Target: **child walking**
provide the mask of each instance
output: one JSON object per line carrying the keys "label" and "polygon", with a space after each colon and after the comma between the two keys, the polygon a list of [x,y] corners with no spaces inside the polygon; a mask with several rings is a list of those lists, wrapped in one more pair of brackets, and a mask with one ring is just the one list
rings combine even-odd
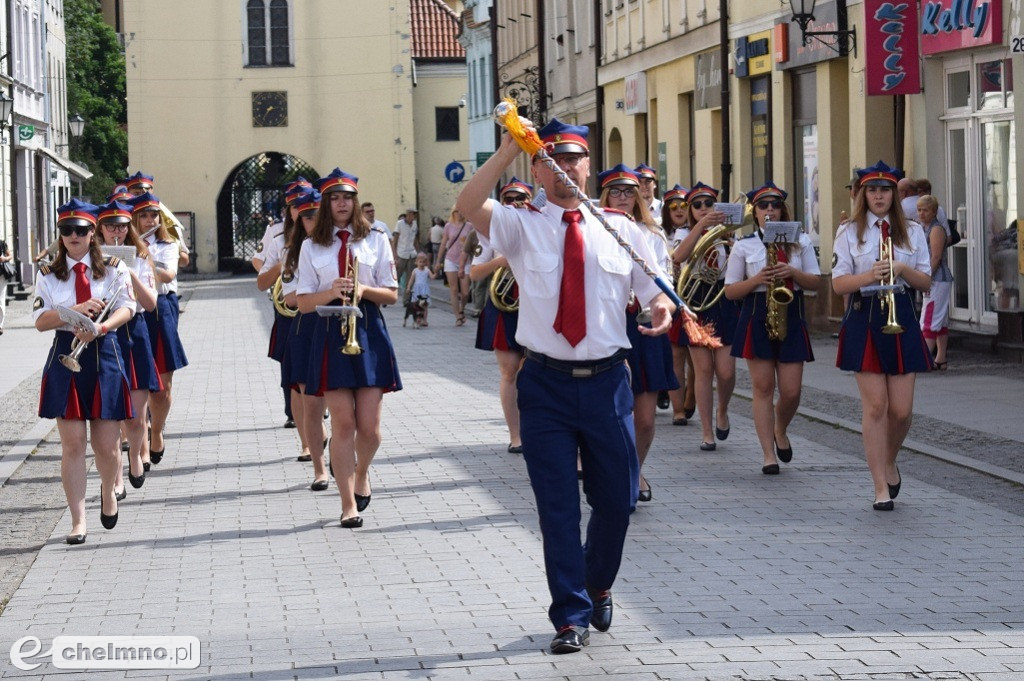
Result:
{"label": "child walking", "polygon": [[430,301],[430,280],[431,272],[429,268],[429,256],[425,253],[418,253],[416,260],[416,267],[407,284],[407,289],[411,294],[409,302],[417,308],[414,317],[414,324],[416,328],[428,326],[427,318]]}

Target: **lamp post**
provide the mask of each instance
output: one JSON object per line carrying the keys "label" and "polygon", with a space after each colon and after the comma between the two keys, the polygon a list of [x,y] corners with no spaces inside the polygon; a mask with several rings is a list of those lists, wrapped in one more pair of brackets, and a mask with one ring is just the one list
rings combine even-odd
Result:
{"label": "lamp post", "polygon": [[0,136],[2,136],[8,124],[8,120],[11,116],[13,112],[14,102],[13,98],[9,98],[0,90]]}
{"label": "lamp post", "polygon": [[[846,11],[845,0],[837,0],[836,8],[840,30],[834,31],[808,31],[808,26],[815,20],[814,11],[817,0],[789,0],[793,23],[797,23],[801,30],[802,44],[806,47],[809,37],[813,37],[823,44],[834,50],[841,56],[848,56],[851,45],[854,56],[856,56],[856,25],[847,31]],[[822,40],[820,36],[832,36],[836,38],[835,44]]]}

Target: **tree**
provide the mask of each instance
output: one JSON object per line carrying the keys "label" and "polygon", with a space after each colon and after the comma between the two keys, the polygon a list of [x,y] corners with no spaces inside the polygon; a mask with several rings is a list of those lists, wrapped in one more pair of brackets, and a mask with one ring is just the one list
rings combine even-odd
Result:
{"label": "tree", "polygon": [[110,26],[103,21],[99,0],[65,0],[65,15],[68,113],[80,113],[87,121],[82,137],[72,141],[73,160],[86,165],[94,175],[85,185],[83,193],[98,201],[104,201],[117,181],[124,178],[128,159],[126,125],[125,59],[116,34]]}

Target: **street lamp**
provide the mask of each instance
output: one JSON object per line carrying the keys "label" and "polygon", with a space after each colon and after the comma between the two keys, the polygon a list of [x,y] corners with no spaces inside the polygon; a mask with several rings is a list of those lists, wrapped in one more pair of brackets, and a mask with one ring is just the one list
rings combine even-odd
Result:
{"label": "street lamp", "polygon": [[86,121],[78,112],[69,120],[69,127],[71,136],[76,138],[81,136],[83,134]]}
{"label": "street lamp", "polygon": [[8,120],[11,116],[13,112],[14,102],[13,98],[9,98],[0,90],[0,136],[2,136],[3,132],[7,126]]}
{"label": "street lamp", "polygon": [[[807,29],[811,22],[815,21],[814,11],[816,0],[788,0],[792,14],[792,20],[798,24],[801,31],[802,43],[805,47],[808,42],[808,37],[815,37],[820,42],[834,50],[841,56],[847,56],[851,44],[854,55],[856,55],[856,26],[849,30],[825,31],[808,31]],[[846,9],[844,0],[837,0],[837,13],[839,17],[838,25],[846,27]],[[818,36],[833,36],[837,39],[835,44],[824,41]]]}

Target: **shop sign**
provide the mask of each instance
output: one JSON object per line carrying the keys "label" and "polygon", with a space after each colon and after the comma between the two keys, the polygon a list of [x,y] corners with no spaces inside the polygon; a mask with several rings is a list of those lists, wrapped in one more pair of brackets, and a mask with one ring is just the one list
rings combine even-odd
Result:
{"label": "shop sign", "polygon": [[[787,53],[783,59],[779,59],[779,51],[777,47],[775,60],[783,70],[812,64],[837,58],[841,56],[836,51],[834,38],[824,37],[820,40],[814,37],[808,37],[806,45],[804,45],[800,29],[795,25],[787,33]],[[840,26],[836,4],[832,2],[816,4],[814,12],[815,19],[807,27],[807,31],[828,31],[833,32],[847,29],[846,25]],[[831,41],[826,44],[822,40]]]}
{"label": "shop sign", "polygon": [[721,107],[722,70],[721,66],[720,53],[715,51],[698,54],[695,63],[695,110],[701,110]]}
{"label": "shop sign", "polygon": [[894,95],[917,94],[921,91],[920,67],[917,38],[918,31],[916,5],[908,0],[894,2],[879,0],[865,0],[866,29],[865,34],[867,95]]}
{"label": "shop sign", "polygon": [[18,139],[23,142],[31,140],[35,135],[35,127],[32,125],[18,125]]}
{"label": "shop sign", "polygon": [[646,72],[639,72],[625,77],[625,113],[629,115],[642,114],[647,112]]}
{"label": "shop sign", "polygon": [[737,39],[734,55],[735,59],[735,65],[734,74],[741,79],[770,72],[772,64],[770,44],[771,31],[764,31]]}
{"label": "shop sign", "polygon": [[967,48],[995,44],[1002,40],[1002,13],[1001,0],[924,0],[921,4],[921,24],[920,29],[922,53],[927,55]]}

